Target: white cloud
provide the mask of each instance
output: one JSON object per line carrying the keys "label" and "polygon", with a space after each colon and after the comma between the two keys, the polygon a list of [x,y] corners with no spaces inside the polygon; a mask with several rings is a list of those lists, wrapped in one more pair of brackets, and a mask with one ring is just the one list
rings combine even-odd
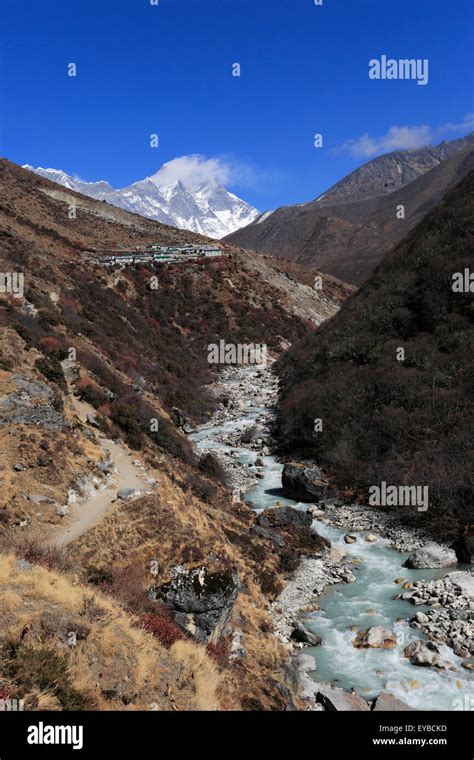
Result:
{"label": "white cloud", "polygon": [[179,181],[187,188],[194,189],[204,184],[220,184],[226,186],[231,185],[239,187],[247,187],[256,188],[278,180],[279,174],[273,171],[263,171],[255,167],[236,160],[231,156],[209,157],[199,154],[192,154],[176,158],[164,164],[151,178],[158,187],[169,187]]}
{"label": "white cloud", "polygon": [[347,152],[358,158],[370,158],[376,155],[397,150],[412,150],[431,144],[436,141],[454,134],[471,131],[474,129],[474,114],[467,114],[461,123],[448,123],[436,128],[427,125],[409,126],[391,126],[384,136],[372,137],[367,133],[358,138],[348,140],[335,150],[339,152]]}
{"label": "white cloud", "polygon": [[226,184],[230,181],[232,173],[232,167],[218,158],[207,158],[198,154],[183,156],[174,159],[164,164],[156,174],[151,177],[154,183],[162,187],[170,186],[179,181],[186,187],[192,188],[206,183]]}

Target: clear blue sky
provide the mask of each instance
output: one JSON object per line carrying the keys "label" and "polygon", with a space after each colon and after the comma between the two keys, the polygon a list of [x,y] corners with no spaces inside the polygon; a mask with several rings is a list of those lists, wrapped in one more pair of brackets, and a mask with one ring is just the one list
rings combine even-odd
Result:
{"label": "clear blue sky", "polygon": [[[466,115],[473,112],[473,0],[323,0],[323,7],[315,7],[314,0],[160,0],[156,8],[146,0],[2,0],[0,12],[0,154],[18,163],[60,168],[87,180],[106,179],[119,188],[155,172],[162,163],[183,155],[200,154],[232,164],[230,188],[261,209],[309,200],[372,155],[358,151],[359,142],[342,151],[333,150],[368,133],[374,151],[405,143],[420,142],[426,134],[436,141],[457,137],[470,131],[462,126]],[[414,81],[375,81],[368,78],[368,61],[384,53],[393,58],[429,58],[429,84],[422,87]],[[324,149],[314,149],[313,134],[323,133]],[[149,134],[159,133],[160,148],[149,148]],[[67,64],[77,63],[77,78],[67,77]],[[231,76],[232,63],[241,63],[241,78]],[[410,127],[407,133],[388,132],[392,127]]]}

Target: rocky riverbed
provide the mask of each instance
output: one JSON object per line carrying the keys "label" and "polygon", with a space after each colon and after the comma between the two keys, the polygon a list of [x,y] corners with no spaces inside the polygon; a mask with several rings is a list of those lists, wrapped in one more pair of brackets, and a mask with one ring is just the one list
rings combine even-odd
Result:
{"label": "rocky riverbed", "polygon": [[[258,513],[270,507],[284,506],[311,513],[313,530],[331,539],[331,550],[313,552],[304,557],[271,608],[276,634],[293,655],[292,676],[308,709],[365,709],[372,703],[372,709],[422,709],[423,701],[408,695],[389,678],[377,675],[359,695],[350,694],[354,685],[347,674],[336,674],[322,659],[323,671],[328,672],[331,683],[321,684],[314,678],[325,645],[317,647],[321,639],[319,627],[331,622],[318,612],[333,588],[350,587],[350,611],[360,585],[363,608],[368,582],[360,568],[371,578],[370,561],[377,574],[377,562],[399,570],[399,578],[380,578],[380,585],[407,581],[400,591],[386,589],[384,597],[377,601],[379,608],[368,613],[351,611],[354,633],[343,634],[339,646],[354,649],[356,636],[363,642],[376,640],[377,626],[366,625],[374,614],[396,632],[380,627],[384,648],[390,637],[398,644],[396,669],[407,673],[406,682],[418,683],[418,679],[408,677],[412,663],[437,666],[436,677],[426,690],[444,687],[438,681],[442,668],[470,675],[473,638],[474,599],[472,592],[474,577],[468,568],[456,569],[456,557],[448,545],[434,543],[423,530],[401,527],[395,512],[353,504],[328,496],[313,504],[292,500],[282,488],[282,465],[272,453],[274,442],[271,431],[279,384],[270,367],[246,367],[225,368],[214,390],[221,401],[212,419],[190,436],[202,451],[212,451],[222,465],[237,498],[243,497]],[[400,605],[405,614],[396,618],[383,607]],[[439,655],[426,648],[424,636],[436,646],[442,646]],[[464,681],[449,682],[449,688],[462,689]],[[389,695],[377,682],[392,685]],[[318,492],[324,495],[324,482],[317,482]],[[411,615],[408,603],[420,608]],[[301,661],[302,647],[311,647]],[[416,634],[423,636],[423,643],[417,644]],[[403,570],[407,568],[427,568],[422,577],[423,570]],[[365,648],[366,653],[372,646],[370,642]],[[311,476],[317,468],[312,464]]]}

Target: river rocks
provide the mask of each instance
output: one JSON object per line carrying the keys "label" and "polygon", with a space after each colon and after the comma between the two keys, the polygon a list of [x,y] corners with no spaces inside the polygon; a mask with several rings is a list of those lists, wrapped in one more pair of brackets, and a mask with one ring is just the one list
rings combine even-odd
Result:
{"label": "river rocks", "polygon": [[472,572],[462,571],[456,571],[448,574],[445,579],[446,580],[460,591],[461,595],[473,600],[474,600],[474,575]]}
{"label": "river rocks", "polygon": [[397,642],[396,637],[392,632],[380,626],[374,626],[365,631],[359,631],[352,645],[356,648],[382,648],[387,649],[395,647]]}
{"label": "river rocks", "polygon": [[63,404],[61,396],[54,392],[51,387],[44,382],[34,379],[30,379],[21,374],[14,374],[11,379],[16,387],[14,391],[0,398],[0,425],[14,426],[19,425],[32,425],[42,427],[58,432],[62,430],[64,425],[63,412]]}
{"label": "river rocks", "polygon": [[432,642],[426,642],[422,640],[418,640],[409,644],[404,650],[404,655],[409,659],[411,664],[419,666],[437,666],[441,660],[438,647]]}
{"label": "river rocks", "polygon": [[295,527],[301,529],[310,529],[312,522],[311,516],[304,512],[288,506],[265,509],[263,512],[258,515],[257,520],[258,525],[265,527]]}
{"label": "river rocks", "polygon": [[349,535],[361,532],[372,532],[379,536],[390,539],[391,545],[397,550],[403,552],[412,552],[416,549],[432,541],[426,531],[420,528],[404,527],[400,524],[400,513],[396,510],[385,510],[354,503],[348,504],[334,503],[332,499],[325,503],[325,515],[327,520],[333,526],[346,531]]}
{"label": "river rocks", "polygon": [[340,582],[340,569],[328,561],[311,557],[303,557],[292,577],[272,605],[272,614],[274,622],[274,630],[279,639],[286,644],[289,644],[291,632],[294,628],[294,622],[302,610],[316,598],[330,584]]}
{"label": "river rocks", "polygon": [[315,657],[306,653],[302,653],[295,657],[295,667],[298,672],[306,673],[315,672],[317,668],[317,663]]}
{"label": "river rocks", "polygon": [[457,564],[457,557],[453,550],[443,547],[437,544],[432,543],[418,549],[408,557],[404,564],[405,567],[416,569],[431,568],[442,568],[452,566]]}
{"label": "river rocks", "polygon": [[391,694],[385,692],[381,692],[374,701],[372,705],[372,710],[375,711],[417,711],[416,710]]}
{"label": "river rocks", "polygon": [[348,567],[344,566],[340,568],[339,573],[339,579],[344,582],[347,583],[352,583],[356,581],[356,576],[352,573]]}
{"label": "river rocks", "polygon": [[338,563],[342,562],[346,558],[347,552],[339,545],[332,545],[329,553],[328,558],[332,561]]}
{"label": "river rocks", "polygon": [[319,685],[316,695],[316,700],[323,705],[324,709],[328,711],[369,711],[369,704],[361,697],[354,693],[347,692],[341,689],[332,687],[330,684],[324,683]]}
{"label": "river rocks", "polygon": [[325,514],[323,509],[318,506],[311,506],[307,509],[307,513],[313,518],[311,519],[318,519],[323,518]]}
{"label": "river rocks", "polygon": [[187,630],[201,643],[216,642],[223,636],[230,618],[240,587],[238,573],[225,569],[218,571],[210,571],[205,567],[190,569],[181,566],[177,566],[172,569],[170,582],[158,588],[153,588],[150,593],[150,599],[162,599],[173,611],[177,623]]}
{"label": "river rocks", "polygon": [[370,533],[366,535],[365,534],[364,540],[369,543],[375,543],[377,540],[377,536],[374,534]]}
{"label": "river rocks", "polygon": [[455,571],[439,579],[426,581],[422,580],[415,583],[409,595],[411,603],[426,604],[431,607],[422,618],[418,612],[411,622],[411,626],[424,632],[429,639],[446,643],[458,656],[467,657],[474,652],[474,573],[466,571]]}
{"label": "river rocks", "polygon": [[428,623],[429,621],[429,616],[424,613],[420,611],[415,614],[415,620],[420,623]]}
{"label": "river rocks", "polygon": [[321,471],[318,467],[314,466],[309,467],[298,463],[286,463],[283,468],[282,475],[282,485],[284,494],[286,497],[305,502],[318,502],[327,496],[328,492],[327,484],[322,479],[322,475]]}
{"label": "river rocks", "polygon": [[311,646],[318,646],[322,642],[321,638],[307,629],[301,622],[297,622],[290,636],[291,639],[299,643]]}
{"label": "river rocks", "polygon": [[355,536],[350,534],[346,534],[344,537],[344,540],[346,544],[352,544],[356,542],[357,541],[357,537]]}

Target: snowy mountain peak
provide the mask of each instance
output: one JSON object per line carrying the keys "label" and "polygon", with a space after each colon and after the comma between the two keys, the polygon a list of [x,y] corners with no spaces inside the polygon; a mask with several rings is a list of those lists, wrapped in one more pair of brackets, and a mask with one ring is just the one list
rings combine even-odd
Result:
{"label": "snowy mountain peak", "polygon": [[104,200],[111,204],[171,226],[196,232],[211,237],[220,238],[252,222],[260,214],[255,208],[230,192],[214,178],[201,176],[195,170],[192,174],[188,171],[181,177],[177,176],[181,159],[165,164],[154,174],[121,189],[115,189],[107,181],[87,182],[72,176],[61,170],[24,165],[25,168],[66,187],[99,200]]}

